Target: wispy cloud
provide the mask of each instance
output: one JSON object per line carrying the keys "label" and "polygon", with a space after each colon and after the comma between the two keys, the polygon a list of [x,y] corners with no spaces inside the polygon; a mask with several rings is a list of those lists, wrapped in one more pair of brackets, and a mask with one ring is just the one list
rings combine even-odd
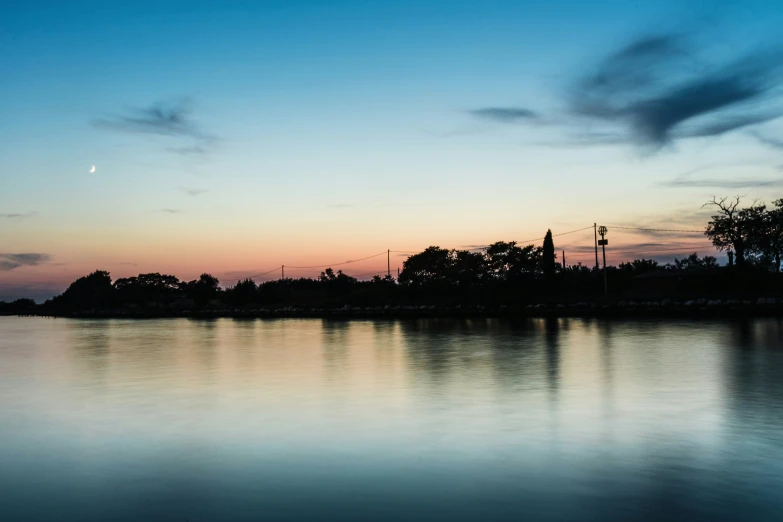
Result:
{"label": "wispy cloud", "polygon": [[636,40],[600,62],[592,72],[582,77],[571,91],[569,103],[571,112],[577,116],[606,123],[624,129],[629,141],[659,147],[679,137],[713,136],[772,119],[780,115],[776,109],[758,104],[780,80],[779,57],[774,53],[752,53],[737,60],[711,67],[694,67],[695,49],[683,38],[677,35],[657,35]]}
{"label": "wispy cloud", "polygon": [[538,114],[530,109],[518,107],[487,107],[469,111],[469,113],[477,117],[488,120],[504,123],[516,123],[522,121],[538,120]]}
{"label": "wispy cloud", "polygon": [[31,212],[19,213],[0,213],[0,219],[17,220],[32,217],[38,213],[35,211],[29,211]]}
{"label": "wispy cloud", "polygon": [[9,271],[24,266],[35,266],[49,262],[51,258],[48,254],[40,253],[0,253],[0,271]]}
{"label": "wispy cloud", "polygon": [[783,140],[779,139],[771,138],[763,135],[757,132],[754,132],[753,135],[763,144],[776,149],[783,149]]}
{"label": "wispy cloud", "polygon": [[187,99],[172,103],[158,102],[148,107],[139,107],[127,109],[124,113],[108,118],[99,119],[92,122],[95,127],[120,132],[135,134],[145,134],[163,136],[194,141],[190,144],[177,145],[165,148],[170,152],[181,155],[204,155],[212,148],[217,141],[216,137],[205,132],[200,128],[192,117],[192,105]]}
{"label": "wispy cloud", "polygon": [[164,208],[159,210],[162,212],[172,214],[178,214],[182,213],[182,211],[178,209]]}
{"label": "wispy cloud", "polygon": [[753,178],[741,180],[731,180],[716,178],[703,178],[701,179],[676,179],[660,183],[662,186],[671,187],[710,187],[728,189],[746,188],[755,187],[770,187],[783,186],[783,179],[767,179]]}
{"label": "wispy cloud", "polygon": [[[672,34],[660,34],[637,39],[602,58],[573,78],[561,99],[562,111],[552,122],[559,121],[570,134],[565,143],[572,146],[610,145],[631,143],[655,150],[679,139],[716,136],[764,123],[781,116],[783,111],[773,103],[779,92],[774,89],[781,84],[782,64],[778,50],[748,53],[740,58],[707,64],[698,58],[699,50],[684,36]],[[527,108],[503,107],[488,107],[470,112],[473,116],[502,123],[529,123],[543,118],[538,111]],[[583,134],[573,134],[573,128],[581,125],[590,130]],[[767,144],[783,147],[783,142],[767,139]]]}
{"label": "wispy cloud", "polygon": [[188,187],[183,187],[180,187],[180,190],[191,196],[197,196],[209,192],[205,189],[203,189]]}
{"label": "wispy cloud", "polygon": [[175,147],[170,147],[165,150],[179,155],[186,156],[199,156],[204,155],[208,153],[208,148],[203,145],[193,145],[195,146]]}
{"label": "wispy cloud", "polygon": [[739,178],[735,177],[729,178],[717,176],[713,177],[706,177],[692,178],[694,174],[713,168],[708,166],[694,169],[684,173],[670,180],[659,183],[660,186],[675,188],[709,188],[707,187],[726,189],[748,188],[755,187],[768,187],[783,186],[783,179],[777,178]]}

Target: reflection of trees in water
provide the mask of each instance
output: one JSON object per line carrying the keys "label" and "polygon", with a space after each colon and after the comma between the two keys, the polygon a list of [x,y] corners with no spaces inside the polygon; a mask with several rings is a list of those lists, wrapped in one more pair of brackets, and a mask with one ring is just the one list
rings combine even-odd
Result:
{"label": "reflection of trees in water", "polygon": [[66,345],[72,348],[71,353],[75,362],[79,366],[80,372],[85,372],[92,378],[100,380],[104,378],[109,367],[109,357],[111,346],[111,327],[117,321],[105,320],[71,320],[65,322],[69,339]]}
{"label": "reflection of trees in water", "polygon": [[189,341],[190,346],[188,347],[192,351],[200,369],[205,373],[211,373],[217,365],[217,337],[218,333],[217,324],[218,319],[209,318],[203,319],[194,319],[188,320],[189,328],[196,328],[196,334],[190,336]]}
{"label": "reflection of trees in water", "polygon": [[411,370],[410,374],[414,379],[423,372],[433,384],[442,384],[449,372],[452,360],[457,354],[453,345],[458,337],[464,334],[466,326],[463,322],[435,319],[422,319],[401,321],[401,332],[406,357]]}
{"label": "reflection of trees in water", "polygon": [[610,320],[597,321],[597,328],[599,335],[599,351],[602,381],[603,407],[607,426],[615,414],[614,377],[614,357],[613,330],[614,322]]}
{"label": "reflection of trees in water", "polygon": [[377,366],[384,367],[390,367],[396,365],[395,361],[400,355],[400,327],[398,321],[388,320],[375,320],[370,323],[372,332],[372,347],[361,347],[364,349],[372,349],[375,360]]}
{"label": "reflection of trees in water", "polygon": [[550,400],[556,401],[559,383],[561,357],[560,350],[560,320],[557,318],[546,318],[544,325],[545,352],[547,383],[550,394]]}
{"label": "reflection of trees in water", "polygon": [[521,385],[527,384],[528,374],[531,368],[531,362],[535,361],[537,349],[537,340],[540,335],[536,328],[537,319],[528,319],[519,321],[503,322],[498,322],[495,328],[488,331],[491,341],[491,356],[494,380],[500,385],[495,388],[497,393],[513,393],[518,391]]}
{"label": "reflection of trees in water", "polygon": [[400,321],[399,328],[404,355],[412,377],[427,381],[436,386],[441,386],[453,379],[488,377],[502,386],[492,386],[496,392],[511,393],[524,377],[525,371],[530,371],[527,361],[534,355],[535,339],[541,335],[535,328],[533,321],[512,322],[494,319],[421,319],[413,321]]}
{"label": "reflection of trees in water", "polygon": [[748,434],[775,433],[779,442],[783,441],[781,435],[783,428],[783,350],[783,322],[780,318],[758,319],[741,319],[729,324],[727,335],[719,336],[724,342],[727,353],[724,365],[726,400],[731,416],[729,420],[732,428]]}
{"label": "reflection of trees in water", "polygon": [[351,321],[326,319],[321,319],[322,353],[327,372],[331,375],[345,374],[348,370],[347,366],[349,357],[349,345],[351,333]]}

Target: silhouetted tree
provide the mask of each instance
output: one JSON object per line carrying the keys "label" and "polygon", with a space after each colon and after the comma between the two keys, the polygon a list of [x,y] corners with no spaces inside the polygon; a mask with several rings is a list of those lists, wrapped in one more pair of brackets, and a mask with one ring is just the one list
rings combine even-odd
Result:
{"label": "silhouetted tree", "polygon": [[673,267],[677,270],[701,270],[718,268],[719,266],[716,258],[712,256],[705,256],[700,259],[697,253],[693,253],[681,260],[676,258],[674,260]]}
{"label": "silhouetted tree", "polygon": [[88,275],[79,278],[69,285],[65,292],[51,300],[49,304],[54,308],[59,309],[76,310],[74,311],[98,308],[103,308],[111,306],[114,298],[114,290],[109,272],[105,271],[95,271]]}
{"label": "silhouetted tree", "polygon": [[205,273],[200,275],[199,279],[188,282],[181,285],[187,296],[192,299],[201,306],[207,303],[211,300],[217,298],[220,292],[219,279],[209,274]]}
{"label": "silhouetted tree", "polygon": [[637,259],[630,262],[622,263],[617,267],[622,271],[630,272],[636,275],[656,269],[659,267],[659,263],[655,260],[641,258],[643,259]]}
{"label": "silhouetted tree", "polygon": [[325,269],[325,270],[324,272],[323,270],[319,276],[318,280],[322,282],[331,281],[335,280],[337,276],[335,274],[332,268],[330,267]]}
{"label": "silhouetted tree", "polygon": [[548,229],[544,239],[542,251],[542,271],[546,279],[551,279],[555,272],[555,267],[556,257],[551,230]]}
{"label": "silhouetted tree", "polygon": [[449,282],[454,283],[464,288],[473,286],[478,284],[486,278],[487,272],[487,265],[485,257],[482,253],[472,252],[464,250],[452,251],[452,256],[453,261],[448,273],[447,278]]}
{"label": "silhouetted tree", "polygon": [[775,273],[780,271],[781,258],[783,255],[783,198],[773,201],[774,208],[767,210],[763,214],[759,228],[761,228],[756,235],[756,247],[760,255],[761,264],[771,268]]}
{"label": "silhouetted tree", "polygon": [[169,275],[163,275],[159,273],[147,273],[133,277],[117,279],[114,283],[114,287],[123,303],[133,303],[139,305],[160,305],[166,302],[174,299],[181,290],[182,285],[176,276]]}
{"label": "silhouetted tree", "polygon": [[25,298],[21,298],[9,303],[0,300],[0,315],[21,314],[32,312],[38,307],[33,299]]}
{"label": "silhouetted tree", "polygon": [[504,242],[500,241],[488,246],[485,253],[489,273],[496,279],[507,281],[519,280],[524,275],[532,276],[539,270],[542,248],[531,245],[519,247],[516,242]]}
{"label": "silhouetted tree", "polygon": [[735,254],[735,264],[741,268],[746,266],[747,256],[753,253],[754,246],[758,245],[758,239],[757,235],[760,231],[766,206],[754,203],[749,207],[739,209],[742,197],[738,196],[731,200],[725,197],[720,199],[714,198],[705,204],[717,208],[717,213],[708,224],[705,233],[719,251],[733,250]]}
{"label": "silhouetted tree", "polygon": [[448,282],[448,276],[454,263],[455,256],[454,251],[445,249],[435,246],[430,246],[422,252],[411,256],[403,263],[403,269],[400,275],[399,282],[404,285],[419,286],[440,282],[444,283]]}
{"label": "silhouetted tree", "polygon": [[237,282],[237,284],[232,288],[227,289],[227,298],[230,303],[241,306],[245,306],[253,303],[258,300],[258,288],[256,284],[253,280],[248,278]]}

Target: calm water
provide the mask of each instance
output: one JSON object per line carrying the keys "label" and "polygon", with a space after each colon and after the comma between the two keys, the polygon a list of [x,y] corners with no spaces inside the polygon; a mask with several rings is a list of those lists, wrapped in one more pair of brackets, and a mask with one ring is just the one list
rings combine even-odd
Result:
{"label": "calm water", "polygon": [[335,322],[318,320],[108,321],[0,318],[0,521],[35,521],[398,520],[540,520],[544,521],[721,520],[783,520],[783,322],[775,320],[736,322],[608,322],[584,320],[538,320],[517,324],[494,321]]}

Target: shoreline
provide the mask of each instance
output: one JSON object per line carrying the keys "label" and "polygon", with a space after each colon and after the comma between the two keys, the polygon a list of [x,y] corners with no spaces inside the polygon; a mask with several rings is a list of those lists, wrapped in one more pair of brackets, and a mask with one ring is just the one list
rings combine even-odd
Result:
{"label": "shoreline", "polygon": [[197,319],[229,318],[246,319],[283,318],[375,319],[380,318],[396,319],[401,318],[536,318],[583,317],[615,318],[636,317],[689,318],[783,317],[783,299],[761,298],[752,302],[745,301],[741,303],[703,300],[680,303],[662,303],[657,301],[637,303],[632,301],[607,304],[588,303],[547,305],[507,306],[486,307],[482,306],[454,307],[429,305],[417,306],[394,306],[323,308],[317,307],[291,307],[247,309],[178,310],[164,309],[122,310],[99,310],[75,312],[33,311],[25,313],[6,314],[7,316],[30,317],[116,319],[192,318]]}

